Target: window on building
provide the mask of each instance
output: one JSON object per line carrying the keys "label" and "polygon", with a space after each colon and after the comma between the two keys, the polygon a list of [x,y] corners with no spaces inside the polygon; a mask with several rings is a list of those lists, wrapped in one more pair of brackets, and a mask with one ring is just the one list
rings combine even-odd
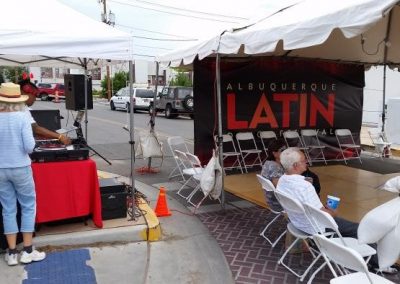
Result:
{"label": "window on building", "polygon": [[53,68],[43,67],[41,67],[41,77],[44,78],[53,78]]}

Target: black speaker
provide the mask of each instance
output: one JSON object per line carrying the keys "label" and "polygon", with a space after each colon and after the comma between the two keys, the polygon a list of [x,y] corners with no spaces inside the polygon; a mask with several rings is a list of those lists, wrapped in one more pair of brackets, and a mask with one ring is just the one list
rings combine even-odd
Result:
{"label": "black speaker", "polygon": [[[71,110],[85,110],[85,91],[84,93],[85,87],[85,75],[77,74],[64,74],[64,81],[65,89],[64,91],[65,95],[66,109]],[[93,109],[92,86],[92,82],[91,78],[87,78],[87,109]]]}
{"label": "black speaker", "polygon": [[57,130],[61,128],[61,123],[60,118],[61,120],[60,111],[58,110],[30,110],[32,116],[38,125],[46,128],[53,131]]}
{"label": "black speaker", "polygon": [[125,186],[121,183],[115,180],[115,178],[100,178],[99,181],[100,189],[102,204],[102,219],[105,220],[120,218],[126,218],[127,214],[127,193],[125,190]]}

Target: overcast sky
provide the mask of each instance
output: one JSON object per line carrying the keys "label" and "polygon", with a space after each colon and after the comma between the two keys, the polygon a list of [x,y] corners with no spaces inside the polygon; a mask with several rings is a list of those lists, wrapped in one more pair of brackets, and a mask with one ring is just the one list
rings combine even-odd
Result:
{"label": "overcast sky", "polygon": [[[198,40],[207,38],[228,29],[242,25],[247,22],[267,15],[291,3],[298,2],[300,0],[249,0],[245,1],[219,0],[106,0],[107,12],[112,11],[116,17],[116,23],[115,28],[131,33],[134,38],[134,44],[136,56],[141,55],[143,59],[150,60],[155,56],[189,44],[194,44]],[[57,0],[60,2],[92,18],[100,21],[104,5],[97,0]]]}

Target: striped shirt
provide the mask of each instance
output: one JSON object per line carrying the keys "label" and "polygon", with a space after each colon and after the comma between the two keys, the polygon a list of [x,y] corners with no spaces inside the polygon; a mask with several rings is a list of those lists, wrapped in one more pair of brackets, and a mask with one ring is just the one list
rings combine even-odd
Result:
{"label": "striped shirt", "polygon": [[24,111],[19,111],[15,112],[0,112],[0,168],[12,168],[28,166],[32,163],[28,154],[32,152],[35,146],[35,142],[32,131],[31,123]]}

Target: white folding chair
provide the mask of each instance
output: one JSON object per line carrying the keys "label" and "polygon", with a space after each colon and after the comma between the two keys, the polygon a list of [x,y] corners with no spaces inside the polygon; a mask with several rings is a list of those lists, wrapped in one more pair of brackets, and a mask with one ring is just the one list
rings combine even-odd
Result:
{"label": "white folding chair", "polygon": [[287,147],[296,147],[303,151],[306,158],[310,166],[311,164],[312,166],[312,162],[311,160],[308,152],[308,148],[304,145],[302,140],[298,132],[297,131],[289,130],[288,130],[283,132],[283,136],[286,143]]}
{"label": "white folding chair", "polygon": [[385,157],[390,157],[391,155],[391,142],[388,142],[387,138],[384,132],[373,130],[369,130],[368,132],[374,146],[374,150],[376,155],[382,159]]}
{"label": "white folding chair", "polygon": [[[351,248],[347,247],[324,236],[316,234],[313,238],[321,253],[333,274],[335,278],[330,280],[331,284],[365,283],[376,284],[385,284],[394,283],[374,273],[370,273],[364,260],[358,252]],[[339,276],[331,265],[330,261],[331,261],[341,266],[357,272]]]}
{"label": "white folding chair", "polygon": [[[307,240],[312,240],[312,235],[309,234],[298,229],[289,221],[287,226],[287,230],[296,238],[293,242],[287,249],[278,261],[278,264],[282,265],[292,273],[303,281],[306,276],[321,256],[319,252],[312,248],[308,245]],[[295,245],[300,240],[304,242],[314,259],[305,271],[301,274],[295,271],[286,264],[284,262],[285,257],[289,252]],[[290,220],[297,217],[295,215],[302,215],[308,217],[301,203],[289,196],[279,191],[275,191],[275,194],[278,200],[287,214]]]}
{"label": "white folding chair", "polygon": [[359,159],[360,163],[362,163],[362,161],[360,155],[361,149],[360,145],[355,144],[351,131],[348,129],[335,129],[335,134],[341,154],[343,158],[343,160],[347,165],[347,160],[351,158],[346,157],[345,152],[350,151],[353,155],[353,157],[355,152],[356,156],[355,159]]}
{"label": "white folding chair", "polygon": [[[224,164],[223,166],[224,170],[240,169],[241,173],[243,173],[243,169],[240,160],[240,152],[237,151],[232,134],[231,133],[227,133],[222,135],[223,141],[222,140],[223,146],[223,160]],[[228,166],[225,166],[225,162],[229,160],[232,163]],[[215,141],[217,141],[218,137],[216,135],[215,137]]]}
{"label": "white folding chair", "polygon": [[181,177],[181,180],[185,181],[186,179],[183,173],[183,169],[186,168],[185,164],[182,164],[182,160],[177,157],[175,151],[173,150],[178,150],[184,153],[189,151],[187,146],[182,136],[173,136],[172,137],[168,137],[167,142],[176,164],[175,168],[171,171],[168,177],[170,179],[174,178],[175,177]]}
{"label": "white folding chair", "polygon": [[304,147],[305,147],[311,162],[325,161],[323,163],[327,164],[324,153],[325,146],[320,144],[320,142],[318,136],[318,132],[314,129],[302,129],[300,132]]}
{"label": "white folding chair", "polygon": [[268,223],[260,234],[264,238],[265,238],[273,248],[286,233],[285,229],[275,240],[271,240],[270,238],[265,235],[270,226],[280,217],[285,217],[285,212],[282,207],[279,203],[275,196],[275,188],[271,181],[258,174],[257,173],[257,178],[262,187],[265,196],[266,202],[271,213],[276,216]]}
{"label": "white folding chair", "polygon": [[262,167],[261,153],[262,151],[258,149],[253,135],[252,132],[238,132],[235,137],[237,141],[242,160],[246,173],[248,172],[246,168],[250,168],[254,166],[258,166]]}
{"label": "white folding chair", "polygon": [[[193,213],[196,213],[196,210],[200,207],[203,202],[209,195],[205,193],[204,192],[201,188],[200,182],[202,178],[205,173],[203,168],[201,167],[201,163],[198,157],[197,156],[190,153],[186,153],[187,157],[192,164],[192,166],[197,172],[193,177],[196,181],[198,184],[190,194],[187,199],[188,203],[194,206],[194,210]],[[194,195],[198,192],[202,192],[203,196],[198,202],[193,201]],[[218,197],[218,201],[221,203],[220,199]]]}
{"label": "white folding chair", "polygon": [[268,158],[268,147],[271,142],[272,141],[277,139],[276,133],[273,131],[258,131],[256,135],[260,138],[263,149],[265,153],[265,159],[263,162]]}
{"label": "white folding chair", "polygon": [[[376,250],[370,246],[366,244],[360,244],[358,239],[349,237],[343,237],[340,232],[337,224],[333,217],[328,213],[318,208],[316,208],[307,204],[302,204],[315,230],[320,234],[325,234],[325,230],[328,229],[332,230],[336,236],[331,238],[333,242],[339,243],[345,246],[353,249],[358,252],[361,256],[366,258],[366,263],[370,260],[371,256],[376,254]],[[323,263],[313,274],[310,278],[309,284],[313,280],[315,276],[327,263]]]}
{"label": "white folding chair", "polygon": [[194,173],[192,176],[192,177],[195,181],[195,186],[191,193],[189,194],[187,198],[188,202],[192,204],[193,205],[190,200],[193,196],[200,188],[200,180],[203,173],[204,169],[201,164],[201,162],[197,156],[188,152],[185,153],[188,160],[191,164],[191,168],[192,168]]}
{"label": "white folding chair", "polygon": [[[185,178],[185,181],[176,194],[188,200],[195,189],[196,191],[199,184],[200,177],[203,171],[202,167],[198,165],[193,165],[189,157],[188,157],[190,153],[188,152],[185,153],[179,150],[174,150],[175,156],[179,159],[181,164],[186,165],[186,163],[189,163],[189,166],[184,166],[186,167],[182,169],[182,173]],[[193,182],[193,191],[190,191],[189,194],[185,195],[182,192],[185,188],[191,182]],[[187,180],[186,177],[190,177]]]}

